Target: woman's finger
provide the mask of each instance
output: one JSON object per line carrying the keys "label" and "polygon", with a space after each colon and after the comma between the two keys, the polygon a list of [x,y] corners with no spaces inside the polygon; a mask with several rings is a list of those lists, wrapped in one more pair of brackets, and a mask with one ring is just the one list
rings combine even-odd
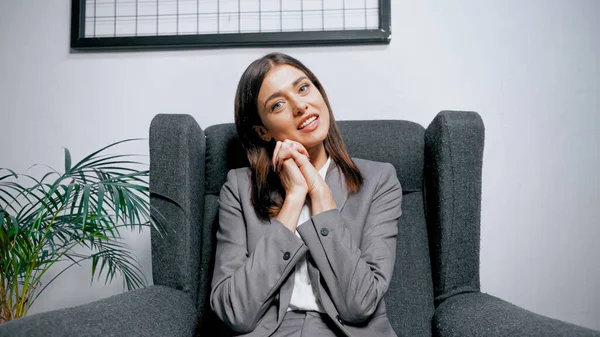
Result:
{"label": "woman's finger", "polygon": [[308,187],[305,179],[300,169],[295,162],[293,158],[289,158],[285,159],[281,165],[281,169],[279,175],[282,183],[287,192],[295,188],[302,188],[306,191]]}
{"label": "woman's finger", "polygon": [[291,141],[287,143],[290,147],[290,151],[296,151],[298,150],[298,146],[296,142],[293,142]]}
{"label": "woman's finger", "polygon": [[278,171],[277,169],[278,157],[279,151],[281,147],[282,142],[278,141],[277,141],[275,149],[273,153],[272,160],[272,164],[274,168],[275,173],[276,172]]}
{"label": "woman's finger", "polygon": [[303,145],[297,142],[293,142],[292,145],[293,143],[292,149],[295,150],[304,155],[307,157],[308,157],[308,154],[306,150]]}
{"label": "woman's finger", "polygon": [[303,154],[296,150],[295,150],[291,152],[291,155],[294,160],[299,167],[301,167],[305,165],[309,165],[312,166],[312,165],[306,155]]}
{"label": "woman's finger", "polygon": [[307,151],[303,145],[299,143],[298,144],[298,152],[304,155],[308,158],[309,158],[309,155]]}
{"label": "woman's finger", "polygon": [[297,151],[292,151],[291,155],[299,169],[306,181],[309,192],[314,188],[318,178],[319,178],[319,174],[315,167],[310,162],[306,156],[302,154]]}
{"label": "woman's finger", "polygon": [[305,147],[300,143],[295,141],[289,140],[284,140],[287,142],[292,145],[293,150],[294,149],[297,149],[300,153],[305,155],[305,156],[309,157],[309,155]]}
{"label": "woman's finger", "polygon": [[290,158],[291,157],[290,152],[290,147],[287,143],[283,142],[282,142],[280,147],[279,150],[277,160],[277,167],[278,171],[279,169],[283,164],[285,160]]}
{"label": "woman's finger", "polygon": [[286,160],[292,158],[292,153],[296,153],[302,155],[305,159],[305,161],[299,161],[293,160],[299,165],[300,163],[305,164],[310,163],[308,160],[309,155],[306,149],[301,143],[287,139],[283,141],[278,141],[276,145],[275,153],[273,157],[274,163],[275,171],[278,172]]}

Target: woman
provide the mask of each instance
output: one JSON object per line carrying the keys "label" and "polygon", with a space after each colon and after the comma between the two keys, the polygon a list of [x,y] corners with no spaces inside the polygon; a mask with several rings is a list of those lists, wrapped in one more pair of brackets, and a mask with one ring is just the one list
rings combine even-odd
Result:
{"label": "woman", "polygon": [[228,327],[244,336],[396,336],[388,320],[383,298],[392,276],[396,249],[397,221],[401,214],[401,187],[392,164],[350,158],[343,143],[324,90],[316,76],[297,59],[275,52],[253,62],[241,76],[235,100],[235,121],[238,134],[249,158],[250,168],[231,170],[220,193],[216,256],[210,301],[212,308]]}

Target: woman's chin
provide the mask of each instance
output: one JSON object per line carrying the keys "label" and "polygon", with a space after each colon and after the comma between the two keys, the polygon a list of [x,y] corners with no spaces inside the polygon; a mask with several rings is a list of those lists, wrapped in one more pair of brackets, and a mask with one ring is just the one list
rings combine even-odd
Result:
{"label": "woman's chin", "polygon": [[325,138],[322,139],[309,140],[305,140],[301,142],[300,142],[307,150],[314,149],[312,148],[318,147],[323,145]]}
{"label": "woman's chin", "polygon": [[298,135],[300,140],[299,142],[305,146],[309,145],[314,146],[324,142],[327,137],[327,132],[320,130],[315,130],[315,132],[311,132],[310,134],[302,134]]}

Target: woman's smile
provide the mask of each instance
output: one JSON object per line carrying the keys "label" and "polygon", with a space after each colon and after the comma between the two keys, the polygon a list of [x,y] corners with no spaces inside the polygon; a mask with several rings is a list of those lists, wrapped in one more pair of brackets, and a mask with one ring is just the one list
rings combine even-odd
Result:
{"label": "woman's smile", "polygon": [[302,132],[311,132],[315,130],[319,125],[319,116],[314,114],[310,116],[303,121],[298,129]]}

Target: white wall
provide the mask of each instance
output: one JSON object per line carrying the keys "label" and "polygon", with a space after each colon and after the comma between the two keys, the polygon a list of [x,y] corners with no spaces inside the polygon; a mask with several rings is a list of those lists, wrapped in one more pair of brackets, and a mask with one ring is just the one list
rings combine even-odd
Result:
{"label": "white wall", "polygon": [[[441,109],[478,110],[486,125],[486,146],[484,155],[481,257],[482,290],[539,313],[600,330],[600,244],[600,181],[598,177],[600,132],[600,1],[516,0],[493,1],[457,0],[453,1],[393,1],[393,42],[388,46],[293,48],[277,49],[297,57],[315,71],[328,90],[337,119],[408,119],[426,126]],[[156,113],[184,113],[193,115],[202,126],[233,121],[233,100],[236,83],[248,63],[275,48],[73,54],[69,52],[70,1],[0,0],[0,165],[22,172],[38,161],[62,169],[62,147],[69,147],[75,160],[108,143],[129,137],[147,137],[149,123]],[[107,287],[97,282],[89,289],[89,267],[69,271],[42,296],[30,313],[34,313],[88,302],[123,291],[118,281]],[[129,241],[151,280],[149,232],[128,234]],[[132,150],[148,154],[142,142]]]}

